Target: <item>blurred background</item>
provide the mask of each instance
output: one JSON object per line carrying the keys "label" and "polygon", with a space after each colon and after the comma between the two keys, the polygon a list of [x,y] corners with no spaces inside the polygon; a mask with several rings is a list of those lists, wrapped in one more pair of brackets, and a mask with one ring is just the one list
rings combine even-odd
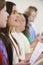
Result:
{"label": "blurred background", "polygon": [[38,11],[37,16],[34,23],[36,29],[36,33],[37,33],[41,32],[39,33],[43,32],[43,0],[11,0],[16,3],[18,11],[22,13],[26,10],[24,9],[28,9],[26,8],[29,7],[31,5],[37,7]]}

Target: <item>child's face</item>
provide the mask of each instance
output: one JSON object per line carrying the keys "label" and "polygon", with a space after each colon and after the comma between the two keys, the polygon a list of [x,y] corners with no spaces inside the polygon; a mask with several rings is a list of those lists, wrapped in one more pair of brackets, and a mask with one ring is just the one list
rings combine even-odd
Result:
{"label": "child's face", "polygon": [[7,22],[7,18],[9,14],[6,12],[6,7],[4,7],[0,12],[0,27],[2,28],[6,27]]}

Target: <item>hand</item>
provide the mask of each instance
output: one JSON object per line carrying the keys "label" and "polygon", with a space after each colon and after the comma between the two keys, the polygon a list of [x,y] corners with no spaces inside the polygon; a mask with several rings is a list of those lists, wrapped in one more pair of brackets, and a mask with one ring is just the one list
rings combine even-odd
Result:
{"label": "hand", "polygon": [[39,33],[36,38],[39,42],[43,43],[43,38],[40,37],[43,35],[43,32],[40,36]]}
{"label": "hand", "polygon": [[25,62],[23,63],[28,63],[30,61],[28,59],[24,60],[20,60],[19,58],[20,63]]}
{"label": "hand", "polygon": [[37,34],[36,39],[37,41],[41,41],[40,34]]}
{"label": "hand", "polygon": [[19,63],[17,64],[13,64],[16,65],[31,65],[28,63]]}
{"label": "hand", "polygon": [[26,60],[22,60],[18,63],[25,64],[23,65],[28,64],[29,65],[29,60],[27,58]]}
{"label": "hand", "polygon": [[20,62],[17,64],[13,64],[16,65],[30,65],[28,58],[27,60],[23,60],[19,59]]}

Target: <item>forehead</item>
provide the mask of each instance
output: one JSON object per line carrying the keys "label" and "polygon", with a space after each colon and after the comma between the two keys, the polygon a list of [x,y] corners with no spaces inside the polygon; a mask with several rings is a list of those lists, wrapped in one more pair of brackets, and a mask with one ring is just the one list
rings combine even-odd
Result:
{"label": "forehead", "polygon": [[32,11],[31,13],[32,15],[36,15],[37,12],[36,11]]}
{"label": "forehead", "polygon": [[13,10],[17,9],[16,8],[15,4],[12,9]]}

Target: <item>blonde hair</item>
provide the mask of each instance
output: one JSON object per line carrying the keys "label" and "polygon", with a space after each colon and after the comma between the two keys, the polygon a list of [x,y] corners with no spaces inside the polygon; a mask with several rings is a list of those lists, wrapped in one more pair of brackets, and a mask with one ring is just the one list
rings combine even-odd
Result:
{"label": "blonde hair", "polygon": [[37,12],[37,8],[33,6],[29,6],[25,12],[26,15],[30,16],[32,14],[30,13],[34,11]]}

